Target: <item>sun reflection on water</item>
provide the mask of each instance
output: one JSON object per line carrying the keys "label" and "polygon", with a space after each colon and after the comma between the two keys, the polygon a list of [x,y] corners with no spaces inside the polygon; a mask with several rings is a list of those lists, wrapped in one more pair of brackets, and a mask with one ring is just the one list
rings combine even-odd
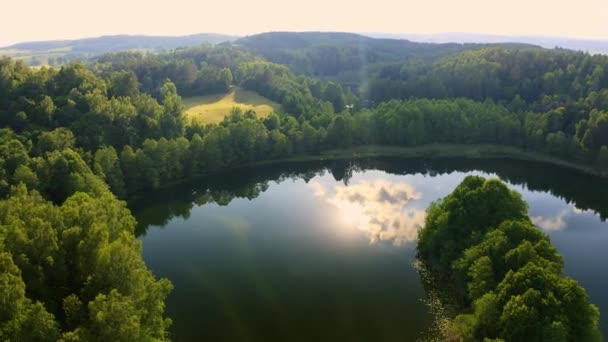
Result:
{"label": "sun reflection on water", "polygon": [[422,198],[422,193],[418,192],[412,185],[405,183],[392,183],[384,179],[377,179],[372,181],[363,180],[349,185],[337,184],[333,187],[324,185],[316,180],[309,181],[309,185],[314,195],[336,208],[336,214],[339,222],[350,227],[354,227],[367,234],[371,243],[382,241],[391,241],[398,245],[416,240],[419,230],[425,219],[425,210],[408,206],[412,202]]}

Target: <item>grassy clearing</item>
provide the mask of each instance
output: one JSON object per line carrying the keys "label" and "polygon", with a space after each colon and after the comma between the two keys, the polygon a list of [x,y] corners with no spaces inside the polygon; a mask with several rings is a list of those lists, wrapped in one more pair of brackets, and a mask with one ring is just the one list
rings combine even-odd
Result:
{"label": "grassy clearing", "polygon": [[235,88],[226,94],[221,94],[184,98],[183,101],[186,108],[186,115],[187,119],[204,123],[218,123],[222,121],[225,116],[229,114],[232,108],[236,107],[240,108],[244,111],[249,110],[254,110],[258,117],[264,117],[273,112],[280,110],[280,105],[260,95],[255,92],[244,90],[240,88]]}

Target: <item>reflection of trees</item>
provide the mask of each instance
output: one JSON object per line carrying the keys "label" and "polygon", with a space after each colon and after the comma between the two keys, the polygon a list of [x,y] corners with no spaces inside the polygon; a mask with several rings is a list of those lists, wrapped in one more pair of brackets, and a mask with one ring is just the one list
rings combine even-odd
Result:
{"label": "reflection of trees", "polygon": [[152,225],[165,226],[172,218],[179,217],[188,218],[191,210],[194,205],[198,206],[213,203],[223,206],[227,205],[236,198],[245,198],[251,200],[258,197],[262,193],[267,190],[270,181],[282,182],[287,179],[310,179],[317,175],[320,167],[314,168],[315,172],[309,169],[291,168],[287,165],[283,166],[274,165],[252,168],[244,168],[222,173],[217,175],[194,180],[156,191],[147,194],[135,203],[130,204],[138,219],[138,235],[144,234],[147,228]]}
{"label": "reflection of trees", "polygon": [[333,162],[329,167],[330,172],[336,181],[342,181],[346,185],[348,185],[352,176],[354,171],[360,170],[359,165],[358,167],[358,162],[352,161],[340,161],[338,162]]}
{"label": "reflection of trees", "polygon": [[143,205],[143,200],[141,208],[137,206],[133,208],[135,212],[138,223],[136,230],[136,235],[138,236],[144,234],[148,227],[153,225],[160,226],[165,226],[172,218],[177,217],[189,218],[193,203],[185,200],[169,199],[162,203],[160,199],[158,199],[159,203],[152,203],[148,198],[145,202],[150,204],[147,206]]}
{"label": "reflection of trees", "polygon": [[462,172],[479,171],[496,174],[509,183],[522,185],[531,190],[548,192],[573,204],[578,208],[598,212],[604,220],[608,217],[608,192],[602,190],[608,188],[608,180],[582,174],[576,171],[542,163],[502,159],[419,159],[378,158],[353,161],[323,161],[300,163],[282,163],[227,171],[217,175],[191,181],[147,194],[143,199],[131,205],[138,218],[140,234],[144,232],[150,225],[165,225],[174,217],[188,218],[193,205],[202,205],[212,203],[227,205],[235,198],[254,199],[267,189],[270,181],[281,182],[288,179],[302,179],[307,182],[314,177],[328,170],[336,181],[340,181],[347,185],[354,172],[360,170],[377,169],[388,173],[405,175],[418,173],[431,176],[449,173],[456,171]]}

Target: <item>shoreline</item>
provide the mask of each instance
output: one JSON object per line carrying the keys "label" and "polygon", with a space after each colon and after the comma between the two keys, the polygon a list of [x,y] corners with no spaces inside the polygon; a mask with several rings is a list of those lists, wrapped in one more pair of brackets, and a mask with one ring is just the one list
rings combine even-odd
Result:
{"label": "shoreline", "polygon": [[371,145],[361,146],[344,149],[334,149],[323,151],[317,155],[302,155],[285,158],[259,161],[225,168],[215,171],[184,178],[166,183],[155,189],[140,191],[129,196],[124,200],[129,203],[135,202],[150,191],[161,189],[224,172],[243,168],[284,163],[300,163],[316,161],[332,161],[356,159],[390,157],[403,158],[460,158],[473,159],[502,158],[536,162],[571,169],[589,175],[600,177],[608,176],[590,166],[582,165],[566,161],[537,152],[533,152],[510,146],[483,144],[466,145],[462,144],[428,144],[411,147]]}

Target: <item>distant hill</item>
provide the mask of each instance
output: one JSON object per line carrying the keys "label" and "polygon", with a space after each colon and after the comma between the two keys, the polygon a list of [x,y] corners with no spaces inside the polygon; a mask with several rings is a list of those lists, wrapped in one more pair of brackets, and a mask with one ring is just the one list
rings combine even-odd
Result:
{"label": "distant hill", "polygon": [[168,36],[124,35],[107,36],[70,40],[64,40],[29,42],[19,43],[0,49],[0,54],[23,59],[30,64],[54,64],[49,62],[55,61],[59,64],[76,59],[83,59],[102,54],[112,52],[131,50],[151,51],[155,52],[183,47],[198,45],[205,43],[215,44],[234,40],[238,37],[209,33],[172,37]]}
{"label": "distant hill", "polygon": [[43,41],[18,43],[2,49],[17,50],[26,50],[36,52],[67,48],[74,52],[94,54],[99,54],[118,51],[138,49],[163,50],[206,43],[214,44],[234,40],[238,37],[209,33],[203,33],[194,35],[180,36],[156,36],[134,35],[123,35],[105,36],[72,40]]}
{"label": "distant hill", "polygon": [[[362,64],[368,64],[378,62],[402,61],[406,58],[415,56],[422,57],[428,57],[457,52],[467,48],[467,45],[459,44],[437,44],[414,42],[401,39],[390,39],[374,38],[352,33],[328,32],[269,32],[250,36],[239,39],[235,42],[249,49],[253,52],[261,55],[274,62],[285,64],[296,64],[303,59],[311,59],[313,70],[309,70],[314,74],[325,75],[331,75],[343,69],[347,69]],[[336,68],[316,69],[314,63],[318,61],[326,65],[333,60]]]}
{"label": "distant hill", "polygon": [[393,64],[398,68],[406,61],[413,59],[426,60],[437,58],[467,50],[481,47],[486,45],[470,43],[447,43],[443,44],[418,42],[401,39],[375,38],[353,33],[327,32],[270,32],[245,37],[236,40],[235,44],[242,46],[254,53],[258,54],[275,63],[287,65],[296,72],[336,80],[344,84],[354,84],[361,81],[362,76],[368,75]]}
{"label": "distant hill", "polygon": [[434,44],[411,42],[406,40],[388,39],[376,39],[353,33],[325,32],[269,32],[250,36],[239,39],[235,43],[244,47],[254,53],[258,54],[275,63],[287,65],[294,71],[320,77],[330,78],[346,83],[361,79],[361,72],[368,73],[370,69],[392,63],[400,63],[409,58],[432,57],[461,51],[465,48],[460,44],[447,44],[440,46]]}
{"label": "distant hill", "polygon": [[528,36],[493,35],[485,34],[463,33],[416,34],[398,34],[376,33],[365,33],[364,35],[371,37],[380,38],[405,39],[418,42],[441,43],[506,43],[510,42],[531,44],[538,45],[542,47],[552,49],[557,47],[594,53],[608,53],[608,40],[599,40],[581,39],[562,37]]}
{"label": "distant hill", "polygon": [[74,60],[85,60],[95,56],[113,52],[135,50],[140,51],[157,52],[207,43],[212,44],[231,42],[273,62],[287,65],[296,72],[339,81],[347,84],[394,64],[399,65],[406,61],[414,59],[427,61],[463,51],[491,45],[528,46],[537,46],[547,48],[559,47],[596,53],[608,53],[608,41],[585,40],[554,37],[494,35],[459,33],[448,33],[428,35],[407,34],[368,33],[362,34],[335,32],[268,32],[240,38],[235,36],[207,33],[182,36],[173,36],[119,35],[80,39],[30,42],[19,43],[0,49],[0,54],[23,60],[31,65],[61,65]]}

